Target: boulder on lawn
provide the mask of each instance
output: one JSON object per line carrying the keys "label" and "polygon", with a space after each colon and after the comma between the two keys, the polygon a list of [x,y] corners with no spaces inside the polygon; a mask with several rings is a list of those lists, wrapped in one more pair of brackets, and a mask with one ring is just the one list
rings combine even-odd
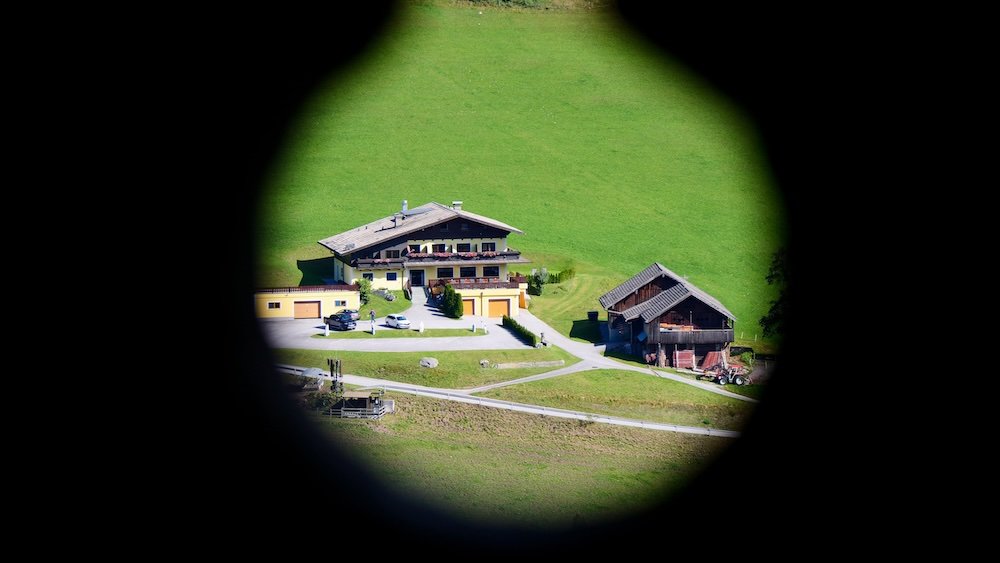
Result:
{"label": "boulder on lawn", "polygon": [[484,368],[489,367],[490,363],[488,359],[481,359],[479,363],[482,368]]}
{"label": "boulder on lawn", "polygon": [[420,366],[423,367],[433,368],[438,366],[438,359],[431,357],[424,357],[426,358],[421,358],[420,362]]}

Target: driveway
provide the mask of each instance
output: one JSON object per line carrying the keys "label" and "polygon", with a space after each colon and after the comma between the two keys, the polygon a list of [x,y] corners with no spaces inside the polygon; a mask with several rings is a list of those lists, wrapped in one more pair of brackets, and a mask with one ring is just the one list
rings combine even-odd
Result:
{"label": "driveway", "polygon": [[[343,339],[312,337],[323,333],[324,323],[318,319],[261,319],[260,323],[270,345],[275,348],[393,352],[428,352],[458,350],[530,349],[501,325],[499,319],[486,319],[478,316],[453,319],[444,316],[435,308],[427,304],[423,294],[418,292],[414,296],[413,305],[403,313],[416,326],[423,322],[425,328],[463,328],[471,330],[474,321],[479,332],[485,324],[490,333],[476,336],[450,337],[360,338]],[[544,379],[591,369],[611,369],[632,371],[669,379],[713,393],[749,402],[758,400],[725,390],[716,384],[696,381],[673,374],[621,363],[603,355],[606,347],[572,340],[558,332],[526,310],[521,308],[517,321],[536,334],[543,335],[548,343],[559,347],[582,360],[576,364],[529,377],[466,390],[450,390],[455,393],[466,394],[476,393],[500,387]],[[385,318],[376,318],[376,330],[400,330],[385,326]],[[356,332],[362,332],[370,328],[370,320],[359,320]]]}
{"label": "driveway", "polygon": [[[478,316],[455,319],[446,317],[437,309],[427,304],[423,292],[416,292],[411,307],[402,313],[411,321],[411,326],[416,329],[422,321],[425,329],[465,329],[470,331],[475,322],[478,336],[448,337],[358,338],[345,339],[312,337],[323,333],[324,325],[321,319],[261,319],[260,323],[266,339],[273,348],[284,348],[394,352],[469,350],[523,349],[530,348],[501,326],[499,319],[488,319]],[[376,331],[394,331],[401,330],[386,326],[384,316],[375,319]],[[358,320],[356,332],[367,332],[371,325],[368,319]],[[481,333],[484,326],[489,330],[488,334]]]}

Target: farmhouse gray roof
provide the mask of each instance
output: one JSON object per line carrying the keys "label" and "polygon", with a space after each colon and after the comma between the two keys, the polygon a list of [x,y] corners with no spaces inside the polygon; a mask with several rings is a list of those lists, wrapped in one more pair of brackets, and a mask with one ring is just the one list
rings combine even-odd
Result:
{"label": "farmhouse gray roof", "polygon": [[599,303],[607,310],[636,291],[641,287],[662,276],[670,278],[679,283],[653,297],[622,312],[623,316],[629,321],[641,315],[646,323],[657,317],[671,307],[679,303],[688,297],[693,296],[731,319],[736,320],[735,316],[716,299],[682,277],[657,262],[650,266],[599,298]]}
{"label": "farmhouse gray roof", "polygon": [[[652,298],[623,311],[622,314],[626,320],[631,320],[639,316],[643,316],[644,320],[647,322],[651,319],[647,319],[644,313],[651,308],[658,308],[662,306],[668,308],[680,302],[691,295],[685,285],[681,283],[661,292]],[[654,314],[652,318],[660,315]]]}
{"label": "farmhouse gray roof", "polygon": [[460,209],[456,209],[436,202],[431,202],[416,208],[410,209],[405,216],[391,215],[318,241],[323,246],[339,254],[348,254],[386,241],[401,236],[457,218],[462,218],[510,232],[524,234],[521,230],[499,221]]}

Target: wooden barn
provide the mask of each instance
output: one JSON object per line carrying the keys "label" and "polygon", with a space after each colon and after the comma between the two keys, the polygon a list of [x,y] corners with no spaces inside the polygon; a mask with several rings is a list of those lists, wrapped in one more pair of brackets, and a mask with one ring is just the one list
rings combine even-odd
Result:
{"label": "wooden barn", "polygon": [[600,305],[608,311],[609,342],[627,343],[629,351],[661,366],[688,367],[701,366],[707,356],[711,362],[722,356],[728,356],[728,348],[734,337],[733,324],[736,317],[716,299],[659,263],[655,263],[599,298]]}

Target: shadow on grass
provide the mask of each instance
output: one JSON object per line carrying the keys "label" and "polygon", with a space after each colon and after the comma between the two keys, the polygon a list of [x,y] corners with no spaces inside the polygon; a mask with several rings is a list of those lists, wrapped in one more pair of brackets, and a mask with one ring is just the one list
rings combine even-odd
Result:
{"label": "shadow on grass", "polygon": [[604,356],[637,365],[638,366],[648,366],[648,364],[644,364],[641,357],[634,355],[625,353],[624,350],[618,349],[614,349],[612,350],[605,350]]}
{"label": "shadow on grass", "polygon": [[297,260],[297,267],[302,273],[302,277],[298,286],[319,285],[326,285],[324,278],[329,279],[335,278],[335,269],[334,265],[335,257],[334,256],[309,260]]}
{"label": "shadow on grass", "polygon": [[572,338],[579,338],[590,342],[596,345],[604,342],[603,334],[606,334],[606,321],[574,320],[569,336]]}

